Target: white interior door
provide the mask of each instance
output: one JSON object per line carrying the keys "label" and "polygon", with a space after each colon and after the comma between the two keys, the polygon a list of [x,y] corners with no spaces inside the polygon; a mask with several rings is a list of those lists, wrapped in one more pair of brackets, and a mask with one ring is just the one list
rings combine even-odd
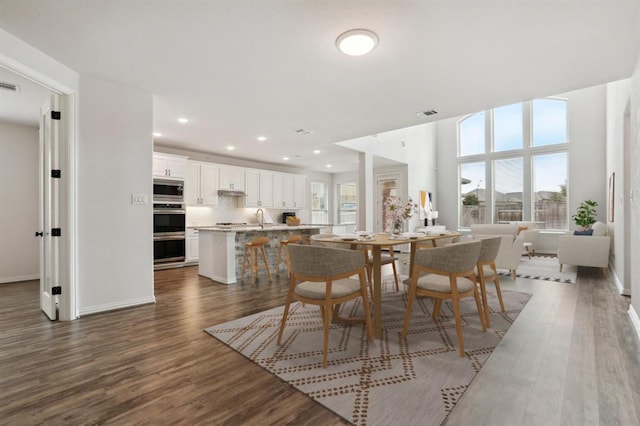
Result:
{"label": "white interior door", "polygon": [[40,147],[39,151],[40,159],[39,169],[40,175],[40,228],[35,235],[41,237],[40,252],[40,302],[42,311],[52,320],[56,320],[58,316],[58,310],[59,268],[59,237],[55,235],[55,228],[59,229],[59,178],[55,177],[52,171],[59,170],[59,136],[58,120],[52,118],[52,111],[58,111],[58,95],[52,94],[50,103],[45,105],[41,109],[40,132]]}

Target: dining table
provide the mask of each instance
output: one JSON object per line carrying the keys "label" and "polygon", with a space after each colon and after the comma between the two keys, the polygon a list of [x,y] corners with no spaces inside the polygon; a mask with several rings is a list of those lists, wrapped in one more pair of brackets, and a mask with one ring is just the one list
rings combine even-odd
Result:
{"label": "dining table", "polygon": [[455,231],[446,231],[432,234],[426,233],[406,233],[398,235],[386,233],[375,233],[367,235],[337,235],[329,237],[318,238],[314,241],[329,243],[341,243],[347,245],[354,249],[364,246],[371,248],[373,269],[373,328],[375,336],[379,339],[382,335],[382,267],[381,258],[382,248],[392,247],[397,245],[410,244],[409,276],[411,276],[413,269],[413,263],[416,251],[421,245],[425,248],[437,246],[437,241],[443,239],[459,237],[461,234]]}

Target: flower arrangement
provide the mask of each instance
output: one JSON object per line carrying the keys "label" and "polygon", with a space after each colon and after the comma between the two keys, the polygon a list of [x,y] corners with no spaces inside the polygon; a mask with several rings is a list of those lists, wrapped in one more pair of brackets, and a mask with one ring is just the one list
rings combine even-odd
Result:
{"label": "flower arrangement", "polygon": [[387,197],[384,202],[386,213],[386,217],[387,223],[396,233],[402,226],[403,221],[411,218],[413,212],[417,211],[417,204],[409,197],[407,201],[403,203],[402,199],[395,197]]}

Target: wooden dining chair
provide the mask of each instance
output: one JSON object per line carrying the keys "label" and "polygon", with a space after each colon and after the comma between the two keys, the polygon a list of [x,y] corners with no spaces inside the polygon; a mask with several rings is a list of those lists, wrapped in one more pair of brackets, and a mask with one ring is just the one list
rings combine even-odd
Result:
{"label": "wooden dining chair", "polygon": [[480,238],[481,244],[481,248],[475,271],[476,278],[479,282],[485,316],[486,325],[490,328],[490,315],[487,298],[486,285],[489,282],[493,282],[495,286],[500,305],[501,311],[504,312],[504,306],[497,272],[495,262],[502,239],[500,236],[492,237]]}
{"label": "wooden dining chair", "polygon": [[475,240],[466,242],[456,243],[441,247],[417,250],[414,258],[413,271],[410,282],[404,323],[401,335],[402,339],[406,338],[414,300],[419,296],[433,297],[434,303],[432,316],[435,320],[439,316],[442,300],[450,300],[453,306],[460,357],[464,357],[464,348],[460,310],[460,299],[474,296],[483,331],[486,331],[485,317],[483,313],[475,277],[474,269],[477,263],[481,247],[481,241]]}
{"label": "wooden dining chair", "polygon": [[[396,262],[398,259],[394,254],[393,246],[388,246],[389,254],[385,254],[381,255],[381,265],[391,265],[394,277],[395,283],[395,290],[399,292],[399,278],[396,265]],[[373,281],[373,259],[371,251],[371,247],[361,245],[357,247],[364,253],[365,261],[367,265],[367,279],[369,284],[369,288],[372,295],[373,293],[372,285]]]}
{"label": "wooden dining chair", "polygon": [[[365,264],[361,253],[353,250],[308,245],[290,245],[289,250],[291,266],[290,286],[287,295],[277,341],[280,346],[289,310],[289,305],[294,299],[306,304],[320,305],[323,324],[323,353],[322,364],[323,368],[327,367],[329,332],[333,315],[335,322],[364,322],[369,340],[373,340],[373,331],[371,321],[369,302],[366,285],[365,270]],[[340,318],[334,307],[361,296],[364,314],[364,318]],[[355,275],[359,276],[357,280],[348,278]]]}

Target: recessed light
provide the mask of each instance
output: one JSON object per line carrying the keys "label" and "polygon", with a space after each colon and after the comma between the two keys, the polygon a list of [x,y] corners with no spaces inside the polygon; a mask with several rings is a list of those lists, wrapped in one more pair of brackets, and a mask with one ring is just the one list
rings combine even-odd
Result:
{"label": "recessed light", "polygon": [[314,150],[313,152],[314,154],[318,154],[322,151],[318,150]]}
{"label": "recessed light", "polygon": [[378,44],[378,37],[374,32],[364,29],[353,29],[355,30],[350,30],[343,33],[337,38],[336,45],[340,51],[351,56],[360,56],[368,53]]}
{"label": "recessed light", "polygon": [[259,136],[257,139],[262,142],[263,141],[267,140],[266,139],[266,137],[264,136]]}
{"label": "recessed light", "polygon": [[189,120],[187,118],[181,117],[177,119],[177,121],[183,124],[185,124],[189,122]]}
{"label": "recessed light", "polygon": [[331,164],[327,164],[326,166],[327,168],[331,168],[333,166]]}
{"label": "recessed light", "polygon": [[290,158],[286,156],[284,157],[283,158],[284,161],[288,161],[289,159]]}
{"label": "recessed light", "polygon": [[227,150],[231,151],[235,149],[235,147],[233,146],[227,146]]}
{"label": "recessed light", "polygon": [[156,137],[162,137],[162,133],[157,132],[153,132],[153,136]]}

